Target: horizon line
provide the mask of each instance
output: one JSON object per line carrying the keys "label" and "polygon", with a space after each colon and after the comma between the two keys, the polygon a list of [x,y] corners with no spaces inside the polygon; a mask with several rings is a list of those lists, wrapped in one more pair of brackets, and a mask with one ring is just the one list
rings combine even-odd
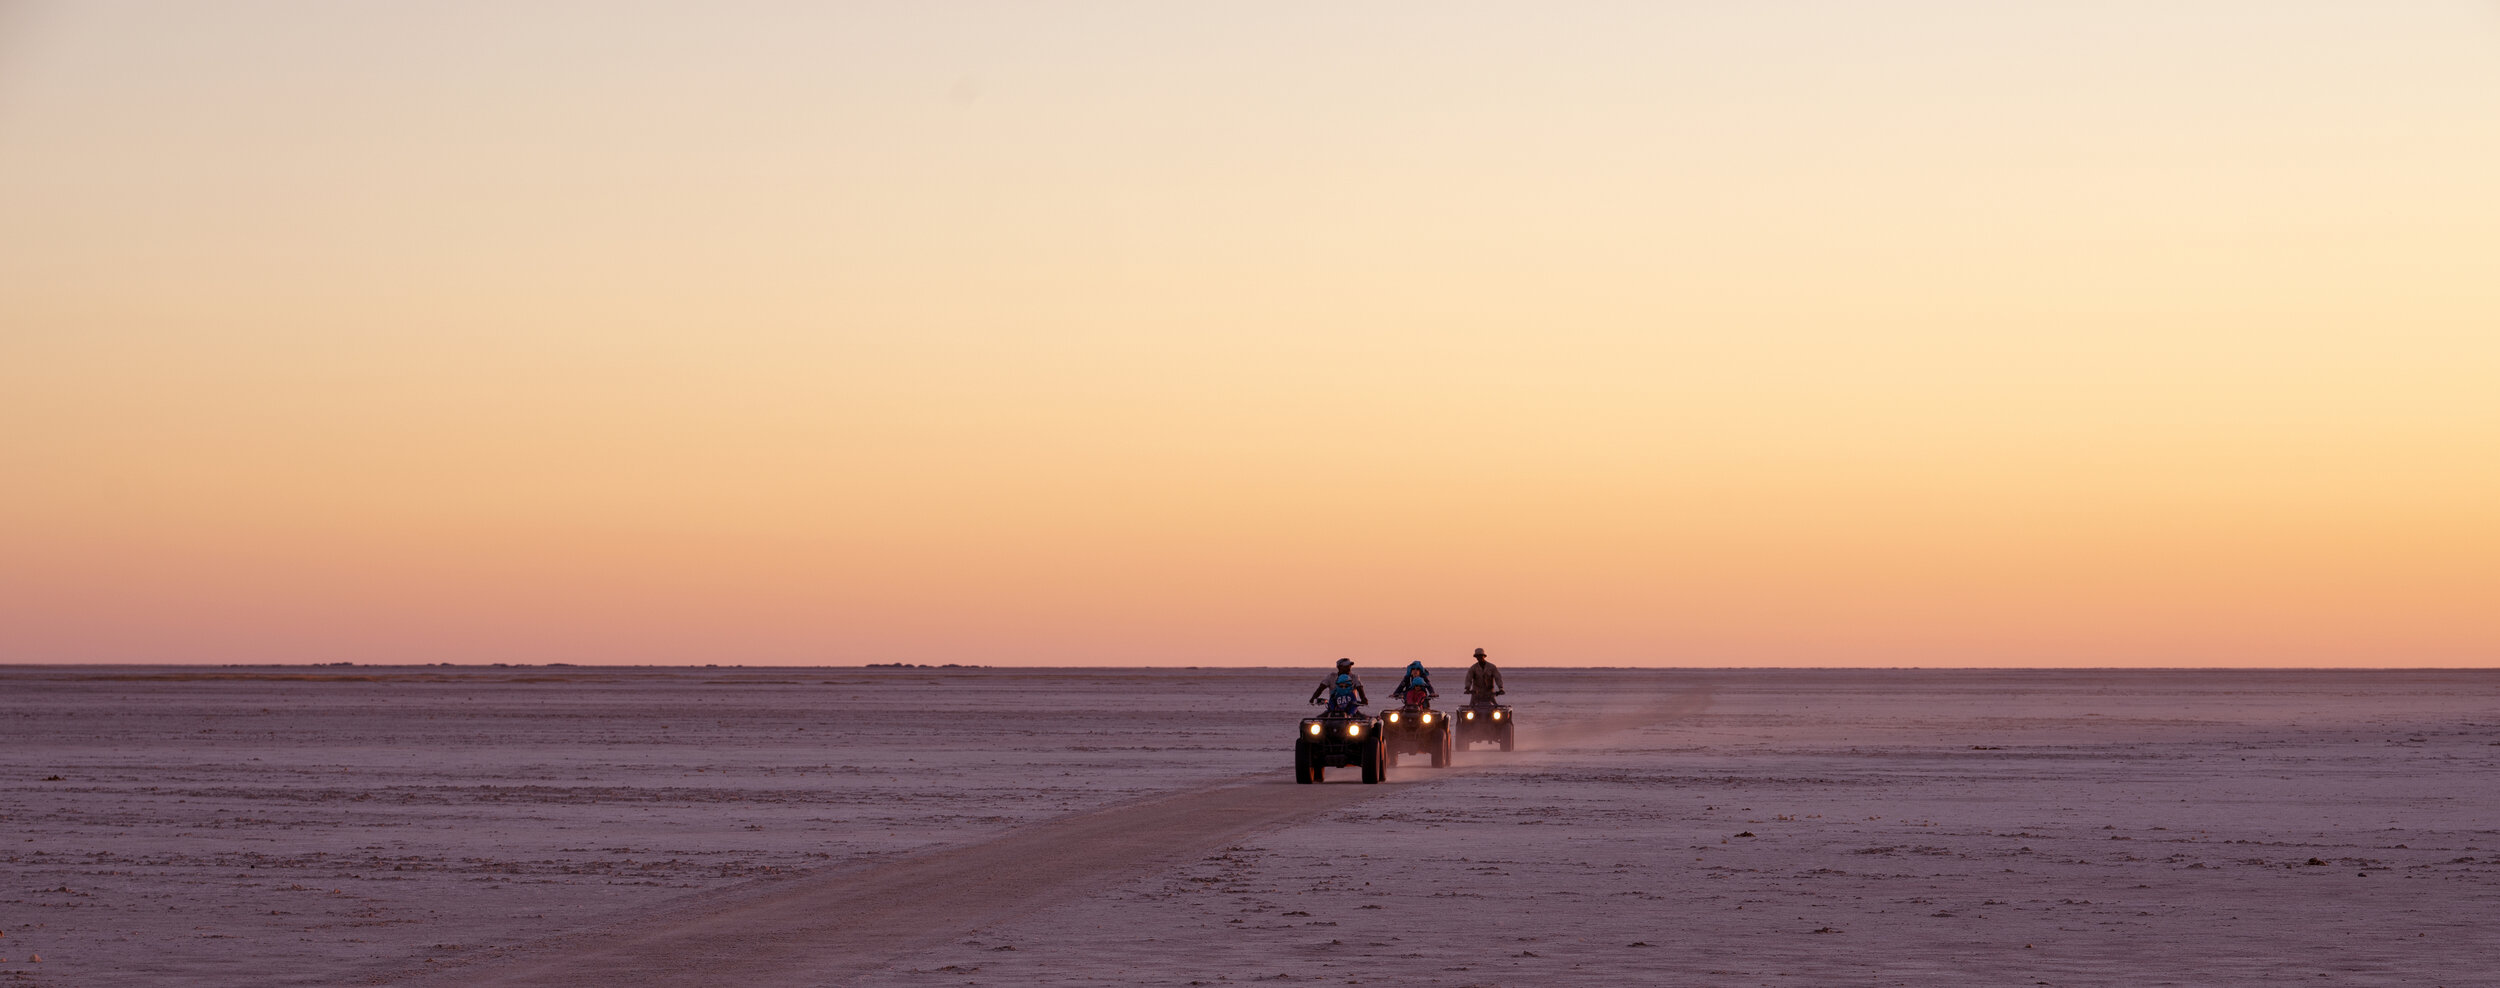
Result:
{"label": "horizon line", "polygon": [[[813,665],[781,664],[664,663],[618,664],[562,662],[392,663],[321,662],[313,663],[105,662],[34,662],[0,661],[0,670],[47,669],[216,669],[239,670],[407,669],[495,670],[499,669],[824,671],[1046,671],[1051,670],[1206,671],[1210,670],[1299,671],[1326,665],[1141,664],[1136,665],[924,663],[881,663]],[[2500,661],[2487,665],[2333,666],[2102,665],[2096,666],[1898,665],[1601,665],[1495,663],[1502,668],[1563,671],[1822,672],[1857,671],[2064,672],[2455,672],[2500,671]],[[1454,668],[1470,664],[1463,660],[1443,665]],[[1404,668],[1384,662],[1382,668]]]}

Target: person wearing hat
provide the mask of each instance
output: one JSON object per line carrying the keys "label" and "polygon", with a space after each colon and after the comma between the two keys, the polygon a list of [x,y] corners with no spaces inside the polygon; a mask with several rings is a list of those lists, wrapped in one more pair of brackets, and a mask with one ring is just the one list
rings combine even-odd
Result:
{"label": "person wearing hat", "polygon": [[1350,687],[1355,706],[1368,704],[1368,698],[1360,679],[1352,674],[1353,661],[1349,658],[1342,658],[1337,661],[1335,671],[1325,676],[1313,693],[1310,702],[1316,704],[1324,702],[1323,698],[1342,687]]}
{"label": "person wearing hat", "polygon": [[1463,690],[1469,695],[1471,706],[1490,706],[1495,704],[1494,698],[1504,692],[1502,679],[1498,668],[1488,661],[1484,649],[1478,647],[1474,652],[1475,663],[1468,669]]}

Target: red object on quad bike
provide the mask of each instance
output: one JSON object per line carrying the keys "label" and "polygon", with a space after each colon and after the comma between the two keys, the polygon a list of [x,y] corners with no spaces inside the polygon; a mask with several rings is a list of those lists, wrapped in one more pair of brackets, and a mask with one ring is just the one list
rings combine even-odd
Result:
{"label": "red object on quad bike", "polygon": [[1420,708],[1428,705],[1429,692],[1421,687],[1408,689],[1404,695],[1404,702],[1406,706],[1413,708]]}

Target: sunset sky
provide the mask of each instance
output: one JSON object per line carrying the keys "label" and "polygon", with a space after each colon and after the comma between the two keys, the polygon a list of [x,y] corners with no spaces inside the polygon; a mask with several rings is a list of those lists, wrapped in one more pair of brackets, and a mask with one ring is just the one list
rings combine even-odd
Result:
{"label": "sunset sky", "polygon": [[1656,3],[0,3],[0,662],[374,662],[1188,664],[1456,663],[1474,646],[1521,665],[2500,666],[2500,3],[2279,0]]}

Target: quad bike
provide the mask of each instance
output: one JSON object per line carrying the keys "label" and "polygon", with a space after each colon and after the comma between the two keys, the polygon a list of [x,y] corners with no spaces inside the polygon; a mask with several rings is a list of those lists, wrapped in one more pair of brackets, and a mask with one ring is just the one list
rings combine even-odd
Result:
{"label": "quad bike", "polygon": [[1452,763],[1455,749],[1452,719],[1447,713],[1430,708],[1430,694],[1422,689],[1411,689],[1404,695],[1404,706],[1382,715],[1380,728],[1386,753],[1392,761],[1399,755],[1416,753],[1429,754],[1431,767],[1446,767]]}
{"label": "quad bike", "polygon": [[1295,757],[1295,782],[1303,784],[1324,782],[1324,770],[1331,768],[1358,767],[1361,771],[1361,781],[1368,784],[1381,782],[1386,777],[1391,760],[1383,744],[1379,720],[1358,710],[1333,708],[1326,713],[1302,720],[1296,734]]}
{"label": "quad bike", "polygon": [[1495,742],[1504,752],[1514,749],[1515,714],[1510,706],[1493,702],[1492,696],[1475,697],[1468,705],[1453,711],[1456,747],[1462,750],[1477,742]]}

